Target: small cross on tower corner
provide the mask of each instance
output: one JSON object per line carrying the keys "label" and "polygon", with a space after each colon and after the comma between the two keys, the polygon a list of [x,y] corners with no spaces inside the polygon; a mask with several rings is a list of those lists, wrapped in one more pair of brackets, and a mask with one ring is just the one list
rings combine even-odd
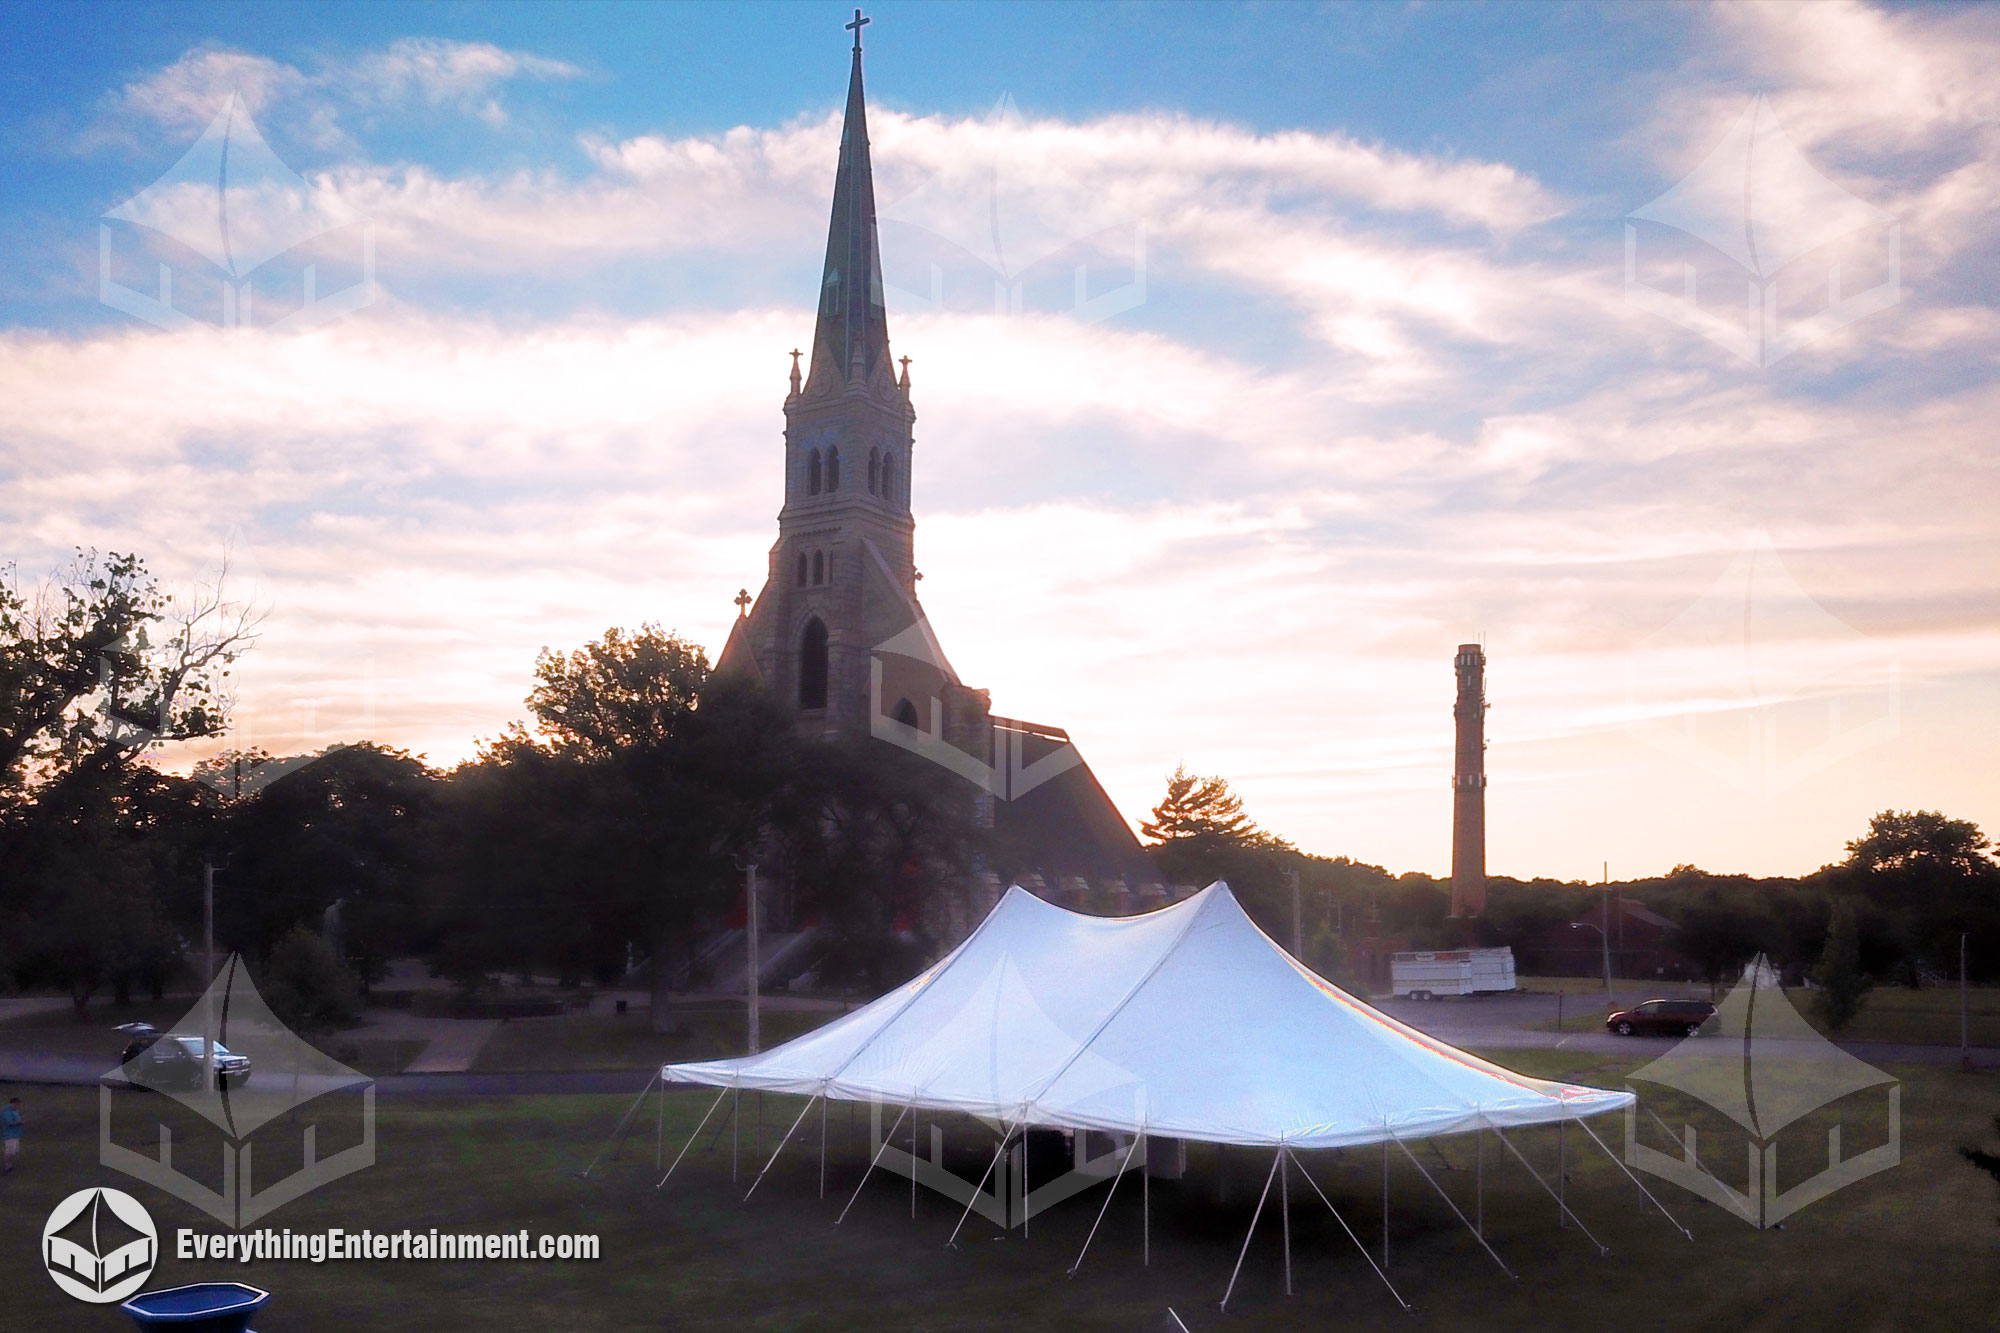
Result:
{"label": "small cross on tower corner", "polygon": [[739,618],[747,618],[749,608],[753,601],[746,588],[739,590],[738,595],[733,599],[739,610]]}

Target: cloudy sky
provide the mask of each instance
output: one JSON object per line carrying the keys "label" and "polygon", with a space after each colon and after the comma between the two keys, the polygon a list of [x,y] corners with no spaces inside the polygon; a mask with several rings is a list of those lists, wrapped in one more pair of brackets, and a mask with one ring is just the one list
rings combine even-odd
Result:
{"label": "cloudy sky", "polygon": [[[1005,714],[1067,726],[1129,817],[1144,814],[1177,762],[1230,777],[1260,821],[1309,850],[1437,873],[1449,867],[1451,653],[1477,639],[1489,652],[1490,865],[1498,874],[1631,877],[1671,867],[1797,873],[1836,859],[1876,809],[1926,807],[2000,826],[2000,466],[1996,466],[2000,13],[1979,7],[1797,6],[899,6],[871,9],[867,68],[894,351],[913,358],[919,563],[929,615],[956,668]],[[0,557],[32,583],[78,546],[137,551],[182,586],[230,561],[230,587],[268,612],[261,643],[239,672],[236,742],[284,752],[368,737],[454,763],[521,713],[535,652],[651,620],[719,649],[739,586],[758,587],[775,528],[787,352],[809,337],[845,85],[848,6],[420,6],[0,6]]]}

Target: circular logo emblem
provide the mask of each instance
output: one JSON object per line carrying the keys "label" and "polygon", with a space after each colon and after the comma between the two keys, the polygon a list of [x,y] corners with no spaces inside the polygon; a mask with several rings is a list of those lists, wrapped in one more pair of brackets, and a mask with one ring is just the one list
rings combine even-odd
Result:
{"label": "circular logo emblem", "polygon": [[43,1264],[56,1284],[70,1296],[91,1303],[106,1304],[122,1301],[139,1290],[153,1271],[157,1258],[157,1231],[149,1213],[134,1197],[115,1189],[94,1188],[77,1191],[59,1203],[49,1216],[42,1233]]}

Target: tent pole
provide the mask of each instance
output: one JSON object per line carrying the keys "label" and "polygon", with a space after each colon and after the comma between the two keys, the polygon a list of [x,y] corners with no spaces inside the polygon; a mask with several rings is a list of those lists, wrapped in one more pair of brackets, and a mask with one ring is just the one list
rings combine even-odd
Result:
{"label": "tent pole", "polygon": [[1319,1195],[1366,1260],[1377,1273],[1398,1303],[1407,1311],[1410,1305],[1402,1299],[1380,1266],[1376,1265],[1372,1256],[1357,1235],[1341,1216],[1301,1162],[1301,1175]]}
{"label": "tent pole", "polygon": [[821,1097],[822,1121],[822,1130],[820,1150],[819,1195],[823,1201],[825,1193],[828,1107],[823,1085]]}
{"label": "tent pole", "polygon": [[1382,1249],[1382,1267],[1385,1271],[1389,1263],[1389,1147],[1388,1140],[1383,1140],[1382,1200],[1383,1222]]}
{"label": "tent pole", "polygon": [[744,1197],[744,1203],[748,1200],[776,1160],[811,1108],[814,1101],[820,1099],[816,1093],[805,1105],[794,1122],[776,1146],[767,1164],[760,1172],[758,1177]]}
{"label": "tent pole", "polygon": [[1475,1234],[1483,1238],[1483,1144],[1484,1128],[1482,1124],[1476,1131],[1476,1160],[1477,1164],[1476,1187],[1476,1217]]}
{"label": "tent pole", "polygon": [[993,1159],[986,1171],[981,1178],[966,1206],[965,1210],[947,1243],[947,1248],[954,1247],[956,1238],[970,1214],[975,1203],[1005,1152],[1019,1121],[1013,1125],[1009,1125],[1001,1143],[996,1149]]}
{"label": "tent pole", "polygon": [[702,1129],[728,1094],[729,1089],[723,1089],[690,1135],[688,1142],[677,1157],[674,1164],[668,1169],[656,1186],[656,1190],[663,1186],[685,1156]]}
{"label": "tent pole", "polygon": [[656,1131],[656,1170],[661,1168],[663,1163],[665,1085],[661,1077],[657,1110]]}
{"label": "tent pole", "polygon": [[740,1086],[735,1089],[732,1104],[731,1123],[732,1141],[732,1183],[737,1179],[740,1141]]}
{"label": "tent pole", "polygon": [[611,1143],[625,1130],[628,1123],[641,1106],[646,1095],[651,1091],[654,1080],[662,1080],[662,1096],[664,1096],[664,1086],[661,1073],[656,1070],[652,1079],[643,1087],[632,1105],[621,1118],[611,1135],[581,1174],[583,1178],[587,1179]]}
{"label": "tent pole", "polygon": [[1510,1278],[1519,1277],[1501,1259],[1447,1193],[1399,1137],[1396,1142],[1452,1210],[1459,1220],[1471,1230],[1482,1246]]}
{"label": "tent pole", "polygon": [[1068,1276],[1073,1277],[1080,1267],[1089,1247],[1107,1212],[1116,1189],[1126,1171],[1130,1166],[1132,1158],[1143,1138],[1143,1134],[1137,1134],[1118,1173],[1114,1178],[1098,1215],[1075,1262],[1068,1270]]}
{"label": "tent pole", "polygon": [[1651,1202],[1671,1224],[1691,1241],[1692,1232],[1678,1223],[1658,1200],[1626,1165],[1590,1127],[1586,1121],[1579,1119],[1577,1123],[1625,1173],[1641,1191],[1643,1197]]}
{"label": "tent pole", "polygon": [[899,1114],[896,1122],[892,1125],[888,1134],[884,1136],[882,1143],[878,1146],[855,1191],[848,1204],[836,1220],[836,1225],[840,1224],[852,1207],[884,1150],[888,1147],[895,1131],[900,1125],[903,1115],[907,1114],[912,1107],[906,1106]]}
{"label": "tent pole", "polygon": [[1557,1185],[1559,1209],[1558,1224],[1559,1229],[1566,1229],[1565,1217],[1566,1207],[1566,1121],[1558,1121],[1558,1148]]}
{"label": "tent pole", "polygon": [[1142,1168],[1142,1267],[1149,1267],[1150,1263],[1150,1145],[1148,1145],[1149,1160]]}
{"label": "tent pole", "polygon": [[1219,1307],[1220,1311],[1226,1313],[1226,1306],[1237,1280],[1265,1202],[1273,1180],[1277,1175],[1283,1152],[1282,1147],[1275,1157],[1272,1166],[1260,1196],[1235,1267]]}
{"label": "tent pole", "polygon": [[1556,1198],[1563,1213],[1571,1220],[1576,1222],[1577,1226],[1600,1251],[1600,1256],[1608,1256],[1610,1251],[1594,1237],[1549,1184],[1510,1141],[1506,1139],[1503,1131],[1498,1126],[1494,1126],[1496,1137],[1507,1150],[1515,1156],[1552,1198]]}
{"label": "tent pole", "polygon": [[913,1221],[916,1215],[917,1169],[917,1132],[921,1112],[913,1114],[911,1119],[912,1127],[910,1146],[911,1167],[910,1182],[910,1213]]}
{"label": "tent pole", "polygon": [[1289,1224],[1287,1152],[1281,1143],[1279,1154],[1281,1205],[1281,1227],[1283,1238],[1283,1247],[1286,1296],[1290,1297],[1293,1293]]}

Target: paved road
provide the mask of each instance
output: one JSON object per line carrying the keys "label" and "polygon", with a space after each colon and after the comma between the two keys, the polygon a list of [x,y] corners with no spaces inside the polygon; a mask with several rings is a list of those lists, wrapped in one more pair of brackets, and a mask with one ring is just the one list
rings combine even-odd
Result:
{"label": "paved road", "polygon": [[[1556,996],[1524,993],[1418,1001],[1381,997],[1370,1002],[1387,1014],[1452,1044],[1482,1050],[1521,1049],[1559,1049],[1611,1054],[1666,1051],[1678,1039],[1669,1037],[1617,1037],[1603,1030],[1600,1008],[1588,1002],[1566,1004],[1563,1015],[1569,1031],[1540,1031],[1537,1025],[1553,1022],[1557,1016]],[[1869,1063],[1958,1064],[1959,1047],[1924,1044],[1840,1040],[1836,1046]],[[1809,1056],[1825,1048],[1819,1042],[1770,1041],[1759,1048],[1787,1056]],[[1970,1053],[1975,1066],[2000,1068],[2000,1048],[1976,1047]]]}
{"label": "paved road", "polygon": [[[1554,996],[1519,994],[1421,1002],[1385,998],[1374,1001],[1383,1011],[1448,1043],[1480,1050],[1551,1049],[1642,1056],[1663,1052],[1673,1044],[1673,1038],[1617,1037],[1603,1031],[1596,1013],[1568,1014],[1575,1030],[1562,1032],[1536,1030],[1534,1026],[1555,1018]],[[378,1093],[385,1096],[604,1094],[635,1095],[648,1079],[649,1070],[499,1073],[408,1073],[377,1078]],[[76,1055],[0,1051],[0,1082],[75,1085],[95,1084],[109,1062]],[[1905,1063],[1956,1065],[1960,1057],[1958,1047],[1901,1043],[1841,1041],[1840,1048],[1872,1064]],[[1818,1042],[1773,1042],[1769,1049],[1786,1055],[1809,1056],[1825,1048]],[[1976,1047],[1971,1052],[1975,1066],[2000,1069],[2000,1048]]]}

